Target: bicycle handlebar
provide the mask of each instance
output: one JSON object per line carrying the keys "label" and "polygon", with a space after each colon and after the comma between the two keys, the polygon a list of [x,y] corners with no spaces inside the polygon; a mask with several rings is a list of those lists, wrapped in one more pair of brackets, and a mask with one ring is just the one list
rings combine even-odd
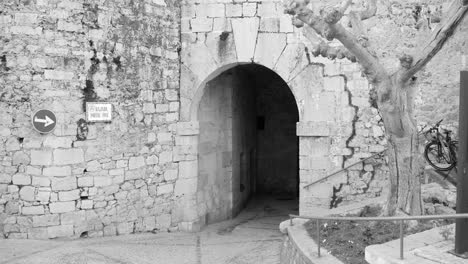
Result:
{"label": "bicycle handlebar", "polygon": [[437,122],[434,126],[434,127],[438,127],[441,123],[443,120],[442,118],[441,120]]}

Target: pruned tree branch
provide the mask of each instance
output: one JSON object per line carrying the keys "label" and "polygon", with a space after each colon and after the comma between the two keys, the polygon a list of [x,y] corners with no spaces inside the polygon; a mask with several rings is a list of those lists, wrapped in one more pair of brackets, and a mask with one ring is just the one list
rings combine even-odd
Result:
{"label": "pruned tree branch", "polygon": [[361,20],[365,20],[375,16],[375,15],[377,11],[377,0],[368,0],[367,2],[368,4],[367,8],[359,13]]}
{"label": "pruned tree branch", "polygon": [[306,27],[302,30],[304,35],[311,43],[311,50],[312,55],[317,56],[321,56],[326,57],[330,59],[337,59],[335,58],[341,59],[346,58],[353,62],[356,62],[356,57],[343,46],[333,47],[326,42],[319,36],[317,34],[314,29],[310,27]]}
{"label": "pruned tree branch", "polygon": [[353,2],[351,1],[353,0],[346,0],[341,4],[340,11],[343,15],[351,4]]}
{"label": "pruned tree branch", "polygon": [[364,71],[368,76],[371,81],[377,81],[384,78],[387,74],[384,68],[378,61],[359,41],[357,37],[352,34],[337,22],[342,18],[343,14],[341,11],[344,8],[328,8],[322,11],[320,16],[315,15],[307,6],[310,0],[293,0],[285,9],[287,13],[295,16],[296,20],[299,20],[313,28],[320,36],[330,41],[336,38],[354,55],[364,68]]}
{"label": "pruned tree branch", "polygon": [[405,55],[402,61],[400,57],[401,67],[395,74],[401,83],[405,83],[415,74],[425,66],[442,48],[457,27],[460,22],[468,11],[468,0],[454,0],[446,15],[446,20],[442,22],[436,30],[435,30],[425,46],[421,49],[421,51],[415,59],[411,58],[411,63],[408,59],[409,55]]}

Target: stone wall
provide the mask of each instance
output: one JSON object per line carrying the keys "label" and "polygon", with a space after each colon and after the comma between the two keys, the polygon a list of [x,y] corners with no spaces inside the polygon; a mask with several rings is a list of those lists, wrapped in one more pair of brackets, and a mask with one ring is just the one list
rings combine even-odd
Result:
{"label": "stone wall", "polygon": [[312,261],[304,255],[302,251],[299,249],[288,235],[284,235],[283,241],[280,254],[280,263],[285,264],[312,264]]}
{"label": "stone wall", "polygon": [[[269,68],[279,75],[291,90],[299,113],[296,134],[299,138],[300,213],[307,214],[312,206],[335,207],[345,201],[383,195],[388,174],[383,158],[379,157],[313,186],[305,186],[355,161],[383,151],[387,142],[379,112],[369,102],[370,86],[357,64],[345,59],[330,59],[312,53],[314,41],[306,38],[307,32],[293,28],[280,0],[250,1],[161,0],[113,1],[4,0],[0,4],[0,110],[0,229],[7,238],[46,238],[87,235],[111,235],[159,229],[195,230],[206,217],[196,195],[200,177],[198,165],[200,124],[199,106],[209,81],[236,65],[254,63]],[[438,23],[424,24],[428,10],[435,14],[447,8],[448,0],[432,0],[422,4],[412,1],[394,1],[388,5],[379,4],[378,15],[364,22],[377,54],[391,71],[397,64],[396,54],[413,49]],[[456,128],[459,60],[454,58],[466,50],[467,19],[465,19],[455,37],[416,78],[416,112],[418,120],[430,123],[444,117]],[[243,181],[247,183],[251,166],[249,142],[232,154],[232,173],[240,176],[227,179],[230,190],[239,189]],[[113,121],[108,123],[86,123],[84,102],[105,101],[113,104]],[[31,128],[31,114],[42,108],[53,110],[57,116],[57,127],[51,134],[41,135]],[[240,109],[231,116],[241,125],[254,120]],[[239,211],[246,198],[243,193],[237,203],[231,198],[231,210]],[[230,129],[233,138],[239,136],[238,126]],[[360,8],[362,1],[356,0],[352,8]],[[416,12],[418,4],[424,12]],[[319,6],[324,1],[314,1]]]}
{"label": "stone wall", "polygon": [[[175,199],[174,184],[178,176],[178,167],[174,160],[175,133],[179,115],[179,11],[179,1],[63,1],[51,0],[21,1],[5,0],[0,3],[0,58],[0,121],[0,233],[9,238],[32,238],[37,239],[86,235],[95,236],[123,234],[161,229],[177,228],[178,219],[172,215],[172,205]],[[113,103],[113,120],[108,123],[86,123],[84,107],[87,100]],[[57,115],[57,126],[53,133],[42,135],[32,129],[31,115],[38,109],[50,109]]]}
{"label": "stone wall", "polygon": [[233,82],[233,90],[232,129],[232,169],[233,215],[237,215],[245,206],[251,195],[252,189],[252,178],[255,177],[254,165],[256,157],[255,150],[257,146],[256,129],[255,100],[256,100],[254,83],[249,75],[241,69],[235,68],[231,70]]}

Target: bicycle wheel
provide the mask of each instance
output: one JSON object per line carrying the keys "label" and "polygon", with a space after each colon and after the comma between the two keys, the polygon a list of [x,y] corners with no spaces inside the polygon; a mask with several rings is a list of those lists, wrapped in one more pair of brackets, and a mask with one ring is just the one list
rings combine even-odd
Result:
{"label": "bicycle wheel", "polygon": [[[436,142],[432,142],[427,144],[424,152],[424,156],[428,163],[434,168],[439,171],[447,171],[452,169],[456,164],[456,156],[452,153],[457,152],[452,150],[452,146],[449,148],[441,146]],[[455,146],[454,142],[453,146]]]}

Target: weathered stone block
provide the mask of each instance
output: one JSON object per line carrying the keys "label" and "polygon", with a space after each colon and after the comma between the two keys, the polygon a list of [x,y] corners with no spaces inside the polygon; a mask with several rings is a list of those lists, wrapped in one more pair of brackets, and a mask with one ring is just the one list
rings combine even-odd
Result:
{"label": "weathered stone block", "polygon": [[300,155],[309,156],[325,156],[329,154],[330,150],[331,142],[329,137],[301,137],[300,140]]}
{"label": "weathered stone block", "polygon": [[52,179],[52,190],[57,191],[65,191],[72,190],[77,188],[77,181],[76,177],[72,176],[68,176],[70,177],[65,177],[61,178],[55,177]]}
{"label": "weathered stone block", "polygon": [[78,200],[80,197],[80,190],[76,189],[76,190],[61,192],[58,193],[59,197],[59,201],[71,201]]}
{"label": "weathered stone block", "polygon": [[262,17],[275,17],[278,15],[279,15],[276,9],[276,3],[272,2],[263,2],[260,4],[258,4],[258,16]]}
{"label": "weathered stone block", "polygon": [[49,205],[50,211],[52,214],[59,213],[63,213],[75,211],[75,201],[70,201],[66,202],[58,202],[50,203]]}
{"label": "weathered stone block", "polygon": [[82,149],[74,148],[72,149],[55,149],[53,153],[54,155],[54,164],[59,165],[63,165],[76,164],[84,162],[84,153]]}
{"label": "weathered stone block", "polygon": [[17,152],[15,152],[13,156],[13,160],[12,161],[13,165],[28,165],[30,162],[30,158],[25,152],[19,151]]}
{"label": "weathered stone block", "polygon": [[292,19],[290,15],[285,16],[284,15],[280,17],[279,26],[280,27],[279,31],[282,33],[290,33],[294,32],[294,27],[292,23]]}
{"label": "weathered stone block", "polygon": [[41,177],[33,176],[32,179],[32,185],[35,186],[46,187],[50,187],[50,183],[51,185],[50,179],[49,179],[45,177]]}
{"label": "weathered stone block", "polygon": [[224,17],[225,15],[225,8],[224,4],[213,4],[209,3],[211,4],[202,4],[196,5],[196,16],[199,17]]}
{"label": "weathered stone block", "polygon": [[47,230],[49,238],[65,237],[69,237],[73,236],[74,232],[74,230],[73,225],[60,225],[58,226],[51,226],[47,228]]}
{"label": "weathered stone block", "polygon": [[36,196],[36,200],[37,200],[43,204],[45,204],[49,202],[50,200],[51,193],[49,188],[45,188],[48,190],[39,189],[39,190]]}
{"label": "weathered stone block", "polygon": [[158,164],[159,160],[159,159],[156,155],[153,155],[149,156],[146,160],[146,164],[149,165],[153,165]]}
{"label": "weathered stone block", "polygon": [[167,181],[172,181],[176,179],[177,179],[178,175],[178,171],[176,170],[166,170],[164,173],[164,179]]}
{"label": "weathered stone block", "polygon": [[242,4],[226,4],[225,9],[226,7],[226,17],[241,17],[242,15],[243,8]]}
{"label": "weathered stone block", "polygon": [[180,179],[176,182],[174,192],[176,196],[187,195],[188,195],[196,193],[197,189],[197,178],[193,178],[189,179]]}
{"label": "weathered stone block", "polygon": [[31,183],[31,176],[30,176],[26,174],[20,173],[16,173],[18,174],[13,175],[12,180],[13,184],[18,185],[30,185]]}
{"label": "weathered stone block", "polygon": [[[69,72],[54,70],[45,70],[44,73],[44,78],[48,80],[71,80],[74,78],[74,74],[73,72]],[[68,53],[68,50],[66,50],[66,53]]]}
{"label": "weathered stone block", "polygon": [[12,34],[19,35],[23,34],[26,35],[41,35],[43,30],[43,28],[41,27],[21,26],[13,26],[9,29]]}
{"label": "weathered stone block", "polygon": [[53,148],[51,149],[62,148],[68,148],[71,146],[72,140],[71,138],[67,137],[60,137],[48,136],[44,141],[44,147]]}
{"label": "weathered stone block", "polygon": [[17,25],[27,25],[36,24],[38,21],[38,14],[34,13],[16,13],[14,16],[14,20]]}
{"label": "weathered stone block", "polygon": [[286,45],[286,34],[263,33],[259,33],[257,42],[255,52],[254,60],[267,67],[272,68],[275,66]]}
{"label": "weathered stone block", "polygon": [[60,217],[60,221],[61,225],[72,225],[79,226],[85,224],[86,224],[86,211],[81,210],[79,211],[69,212],[61,214]]}
{"label": "weathered stone block", "polygon": [[93,200],[82,200],[81,203],[81,209],[92,209],[93,207]]}
{"label": "weathered stone block", "polygon": [[144,157],[140,156],[138,157],[130,157],[129,162],[129,169],[131,170],[143,167],[145,166],[145,161]]}
{"label": "weathered stone block", "polygon": [[113,184],[112,179],[111,177],[94,177],[94,186],[99,187],[109,186]]}
{"label": "weathered stone block", "polygon": [[41,204],[41,206],[36,206],[22,207],[21,209],[21,213],[24,215],[43,215],[44,213],[44,208]]}
{"label": "weathered stone block", "polygon": [[164,184],[166,185],[161,185],[157,187],[157,195],[160,195],[172,193],[174,189],[173,184]]}
{"label": "weathered stone block", "polygon": [[166,151],[159,154],[159,164],[163,164],[167,163],[172,162],[173,153],[170,151]]}
{"label": "weathered stone block", "polygon": [[7,184],[11,183],[12,177],[10,174],[2,173],[0,173],[0,183],[5,183]]}
{"label": "weathered stone block", "polygon": [[157,104],[156,107],[156,112],[159,113],[165,113],[169,111],[169,104]]}
{"label": "weathered stone block", "polygon": [[112,176],[117,176],[122,175],[122,177],[125,173],[125,170],[122,168],[118,168],[120,169],[113,169],[109,170],[109,175]]}
{"label": "weathered stone block", "polygon": [[16,137],[11,137],[6,141],[5,146],[6,151],[15,151],[20,150],[20,145]]}
{"label": "weathered stone block", "polygon": [[59,215],[57,214],[47,214],[49,215],[37,216],[33,216],[33,227],[44,227],[56,225],[59,225],[60,223]]}
{"label": "weathered stone block", "polygon": [[161,214],[156,216],[156,226],[159,228],[169,228],[171,225],[171,215],[169,214]]}
{"label": "weathered stone block", "polygon": [[49,166],[50,165],[52,164],[52,151],[40,150],[31,150],[31,165]]}
{"label": "weathered stone block", "polygon": [[142,108],[143,113],[147,114],[151,114],[156,112],[156,109],[154,104],[152,103],[144,103],[143,106],[143,110]]}
{"label": "weathered stone block", "polygon": [[105,237],[106,236],[115,236],[117,233],[117,228],[113,225],[107,225],[109,226],[105,226],[103,232]]}
{"label": "weathered stone block", "polygon": [[21,188],[19,192],[20,198],[25,201],[35,201],[35,194],[36,188],[34,187],[29,186],[25,186]]}
{"label": "weathered stone block", "polygon": [[123,223],[119,223],[117,226],[117,234],[120,235],[129,234],[133,232],[134,224],[133,222],[125,222]]}
{"label": "weathered stone block", "polygon": [[334,76],[332,77],[324,77],[324,90],[331,91],[344,91],[344,87],[345,83],[344,78],[343,76]]}
{"label": "weathered stone block", "polygon": [[177,124],[177,134],[182,136],[186,136],[197,135],[200,133],[200,129],[199,122],[180,122],[178,123]]}
{"label": "weathered stone block", "polygon": [[182,161],[180,162],[179,163],[179,178],[181,179],[196,178],[198,175],[198,161]]}
{"label": "weathered stone block", "polygon": [[72,174],[71,167],[69,166],[65,166],[63,167],[47,167],[43,169],[43,175],[46,176],[68,176]]}
{"label": "weathered stone block", "polygon": [[28,239],[43,240],[47,239],[49,238],[47,230],[48,229],[44,227],[40,227],[38,228],[32,228],[28,229],[28,234],[27,232],[28,238]]}
{"label": "weathered stone block", "polygon": [[327,122],[317,122],[312,121],[308,122],[298,122],[297,125],[297,134],[298,136],[321,137],[331,136],[331,130],[330,128],[331,124]]}
{"label": "weathered stone block", "polygon": [[246,18],[232,19],[232,26],[234,34],[234,38],[237,55],[238,61],[243,62],[251,62],[254,56],[255,48],[257,42],[257,38],[259,25],[259,18],[254,17],[252,18]]}
{"label": "weathered stone block", "polygon": [[170,133],[158,133],[157,135],[158,143],[162,144],[165,143],[171,143],[172,141],[172,134]]}
{"label": "weathered stone block", "polygon": [[57,29],[60,30],[72,32],[77,32],[82,31],[82,25],[80,24],[71,23],[63,21],[64,20],[59,20],[57,25]]}
{"label": "weathered stone block", "polygon": [[212,18],[208,18],[198,17],[190,20],[190,24],[191,26],[192,32],[208,32],[212,31],[213,21],[213,19]]}
{"label": "weathered stone block", "polygon": [[[261,18],[260,25],[260,31],[263,32],[279,32],[280,28],[279,19],[274,17],[269,17],[267,18]],[[286,36],[284,36],[285,42],[286,40]]]}
{"label": "weathered stone block", "polygon": [[257,3],[243,3],[242,8],[243,9],[242,13],[244,17],[251,17],[256,15],[257,11]]}

